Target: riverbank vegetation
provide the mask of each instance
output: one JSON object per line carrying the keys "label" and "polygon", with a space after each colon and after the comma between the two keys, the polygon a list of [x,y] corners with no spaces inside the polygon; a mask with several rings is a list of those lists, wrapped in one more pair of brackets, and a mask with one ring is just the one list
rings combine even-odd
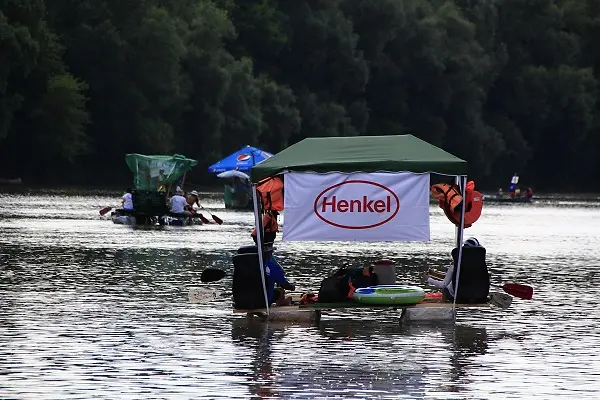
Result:
{"label": "riverbank vegetation", "polygon": [[514,172],[519,172],[522,184],[549,190],[600,190],[600,86],[600,50],[594,43],[600,35],[600,3],[594,0],[317,0],[295,1],[259,0],[91,0],[86,2],[71,0],[0,0],[0,177],[19,177],[35,183],[93,183],[128,182],[130,177],[123,158],[126,153],[166,154],[177,153],[199,160],[194,182],[204,179],[205,167],[248,143],[274,153],[306,137],[411,133],[469,161],[469,176],[487,187],[505,186]]}

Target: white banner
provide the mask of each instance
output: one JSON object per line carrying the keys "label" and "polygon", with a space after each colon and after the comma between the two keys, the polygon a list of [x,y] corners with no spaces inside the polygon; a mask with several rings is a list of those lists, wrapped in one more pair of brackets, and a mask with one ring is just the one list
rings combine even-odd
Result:
{"label": "white banner", "polygon": [[429,215],[429,174],[397,173],[355,173],[351,174],[333,173],[322,174],[293,172],[285,175],[284,182],[284,218],[283,240],[292,241],[425,241],[430,240]]}

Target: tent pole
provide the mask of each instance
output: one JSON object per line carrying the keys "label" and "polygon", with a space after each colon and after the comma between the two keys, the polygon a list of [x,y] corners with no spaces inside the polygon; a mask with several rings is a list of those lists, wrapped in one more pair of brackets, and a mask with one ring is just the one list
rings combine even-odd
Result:
{"label": "tent pole", "polygon": [[255,221],[257,244],[258,257],[259,261],[259,268],[261,275],[266,309],[267,311],[267,315],[269,315],[269,305],[266,284],[265,274],[263,266],[264,265],[263,252],[263,242],[262,244],[263,237],[263,233],[262,220],[260,215],[260,211],[258,199],[258,194],[257,185],[253,183],[252,186],[252,192]]}
{"label": "tent pole", "polygon": [[456,318],[456,313],[455,309],[459,286],[460,271],[462,259],[462,244],[464,232],[465,201],[466,199],[466,181],[467,177],[466,176],[457,176],[456,180],[460,190],[463,200],[461,203],[461,210],[460,227],[457,227],[456,238],[457,245],[458,251],[456,271],[456,279],[454,287],[454,297],[453,304],[454,318]]}
{"label": "tent pole", "polygon": [[[455,246],[460,248],[463,241],[463,229],[459,226],[458,225],[455,229]],[[463,197],[464,200],[464,198],[466,187],[466,183],[464,186],[462,183],[462,176],[456,176],[455,179],[455,183],[458,187],[459,191]],[[464,221],[464,208],[462,212],[463,218]],[[464,222],[461,222],[461,224],[464,224]],[[463,205],[464,207],[464,202]]]}
{"label": "tent pole", "polygon": [[184,190],[184,186],[185,180],[187,173],[187,171],[186,171],[183,176],[181,184],[181,189]]}

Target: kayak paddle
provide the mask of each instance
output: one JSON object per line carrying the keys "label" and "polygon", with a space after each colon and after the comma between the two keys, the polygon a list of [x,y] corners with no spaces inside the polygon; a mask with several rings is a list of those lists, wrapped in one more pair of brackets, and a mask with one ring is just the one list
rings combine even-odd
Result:
{"label": "kayak paddle", "polygon": [[103,216],[110,211],[113,207],[105,207],[103,208],[99,211],[99,213],[102,217]]}
{"label": "kayak paddle", "polygon": [[208,213],[213,219],[216,223],[220,225],[224,223],[223,222],[218,216],[214,215],[207,210],[201,205],[200,204],[200,208]]}
{"label": "kayak paddle", "polygon": [[513,283],[507,283],[503,285],[503,290],[507,293],[521,299],[528,300],[532,299],[533,293],[533,289],[531,286]]}
{"label": "kayak paddle", "polygon": [[226,276],[226,272],[223,270],[215,268],[207,268],[202,272],[201,277],[201,282],[204,283],[216,282],[222,279]]}

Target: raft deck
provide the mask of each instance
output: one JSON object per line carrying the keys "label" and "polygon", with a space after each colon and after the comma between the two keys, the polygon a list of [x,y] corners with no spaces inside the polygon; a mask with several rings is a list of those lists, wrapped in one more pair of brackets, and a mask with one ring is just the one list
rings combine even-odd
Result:
{"label": "raft deck", "polygon": [[[355,302],[327,303],[317,303],[312,304],[270,307],[268,317],[266,308],[254,309],[234,309],[233,313],[245,313],[249,318],[256,316],[264,320],[298,322],[314,322],[320,320],[322,311],[329,311],[339,309],[375,309],[402,310],[401,321],[417,321],[450,320],[454,318],[453,303],[431,302],[426,302],[409,305],[403,305],[399,304],[393,305],[374,305]],[[491,303],[482,303],[480,304],[456,304],[456,308],[489,308]]]}
{"label": "raft deck", "polygon": [[[427,302],[408,305],[397,304],[393,305],[380,305],[364,304],[356,302],[326,303],[317,303],[302,305],[280,306],[269,307],[270,312],[279,310],[284,311],[304,311],[313,310],[328,311],[338,309],[390,309],[427,308],[435,307],[448,308],[452,308],[453,303],[445,302]],[[476,304],[456,304],[456,308],[485,308],[490,307],[490,303],[480,303]],[[252,313],[267,312],[267,308],[262,308],[258,309],[234,309],[234,313]]]}

